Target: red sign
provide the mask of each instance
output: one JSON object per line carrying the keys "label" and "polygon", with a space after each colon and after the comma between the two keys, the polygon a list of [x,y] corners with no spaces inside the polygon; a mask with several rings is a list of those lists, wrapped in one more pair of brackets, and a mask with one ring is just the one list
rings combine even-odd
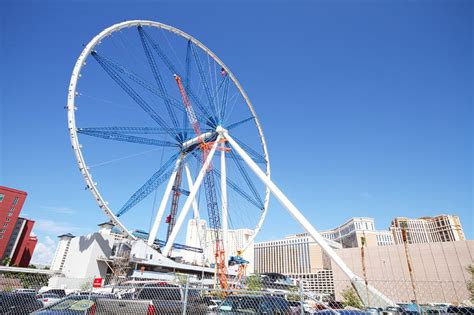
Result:
{"label": "red sign", "polygon": [[103,282],[103,278],[94,278],[93,284],[93,288],[99,288],[101,287]]}

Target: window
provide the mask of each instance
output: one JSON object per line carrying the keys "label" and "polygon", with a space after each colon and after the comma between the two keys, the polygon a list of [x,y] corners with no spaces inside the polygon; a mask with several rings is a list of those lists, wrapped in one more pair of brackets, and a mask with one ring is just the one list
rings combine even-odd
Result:
{"label": "window", "polygon": [[4,222],[3,227],[7,227],[8,225],[8,223],[5,223]]}
{"label": "window", "polygon": [[9,211],[8,216],[12,216],[14,214],[10,212]]}
{"label": "window", "polygon": [[13,206],[8,210],[11,212],[15,211],[14,210],[14,207]]}
{"label": "window", "polygon": [[0,194],[0,202],[2,202],[4,198],[4,194]]}
{"label": "window", "polygon": [[5,229],[0,229],[0,233],[4,233],[5,231]]}
{"label": "window", "polygon": [[0,239],[3,239],[3,235],[0,235]]}
{"label": "window", "polygon": [[6,218],[6,222],[10,222],[10,218]]}
{"label": "window", "polygon": [[19,197],[15,197],[13,203],[13,205],[16,205],[18,201]]}

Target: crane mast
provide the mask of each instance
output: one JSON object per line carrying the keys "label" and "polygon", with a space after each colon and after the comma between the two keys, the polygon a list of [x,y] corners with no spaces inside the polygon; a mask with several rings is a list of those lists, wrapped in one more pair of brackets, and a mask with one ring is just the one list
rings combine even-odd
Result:
{"label": "crane mast", "polygon": [[[222,236],[220,232],[222,228],[218,209],[217,198],[214,175],[212,171],[212,163],[211,161],[204,177],[204,181],[209,221],[209,226],[213,234],[215,242],[215,262],[217,274],[219,281],[220,287],[224,289],[228,289],[227,276],[227,269],[225,261],[225,250],[223,244]],[[195,112],[184,88],[179,75],[175,74],[174,76],[178,86],[181,96],[189,121],[192,126],[194,132],[198,138],[200,149],[202,153],[202,164],[204,164],[207,158],[212,142],[205,142]]]}
{"label": "crane mast", "polygon": [[169,216],[166,219],[166,223],[168,223],[167,238],[166,240],[167,242],[175,225],[176,221],[176,215],[179,203],[179,199],[182,192],[180,188],[182,180],[182,170],[183,168],[181,163],[177,172],[172,189],[173,193],[170,212]]}

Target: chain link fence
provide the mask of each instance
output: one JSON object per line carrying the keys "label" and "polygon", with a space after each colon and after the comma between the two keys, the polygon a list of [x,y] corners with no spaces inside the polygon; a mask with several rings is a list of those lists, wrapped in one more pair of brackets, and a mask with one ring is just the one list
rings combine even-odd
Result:
{"label": "chain link fence", "polygon": [[[94,285],[94,278],[66,278],[58,274],[35,272],[14,272],[0,271],[0,314],[131,314],[277,314],[474,314],[474,308],[472,302],[472,293],[467,282],[428,281],[415,283],[415,289],[410,281],[372,281],[354,286],[350,281],[334,281],[330,284],[309,283],[305,280],[281,281],[255,275],[247,277],[244,284],[231,284],[227,290],[216,287],[213,279],[202,279],[182,274],[171,274],[164,280],[109,276]],[[393,301],[393,305],[381,307],[376,295],[364,295],[364,285],[370,285],[383,296]]]}

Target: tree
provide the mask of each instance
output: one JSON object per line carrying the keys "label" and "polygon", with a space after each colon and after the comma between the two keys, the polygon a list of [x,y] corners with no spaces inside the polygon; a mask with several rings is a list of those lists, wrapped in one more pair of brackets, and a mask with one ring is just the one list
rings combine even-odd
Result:
{"label": "tree", "polygon": [[474,265],[471,265],[467,267],[467,269],[471,276],[471,280],[467,283],[467,287],[470,294],[470,300],[473,304],[474,302]]}
{"label": "tree", "polygon": [[251,291],[261,291],[262,289],[262,280],[260,275],[251,275],[247,277],[247,289]]}
{"label": "tree", "polygon": [[364,306],[357,293],[352,287],[348,287],[343,291],[342,290],[341,294],[344,299],[343,303],[344,307],[351,306],[359,309],[363,309],[365,307]]}

